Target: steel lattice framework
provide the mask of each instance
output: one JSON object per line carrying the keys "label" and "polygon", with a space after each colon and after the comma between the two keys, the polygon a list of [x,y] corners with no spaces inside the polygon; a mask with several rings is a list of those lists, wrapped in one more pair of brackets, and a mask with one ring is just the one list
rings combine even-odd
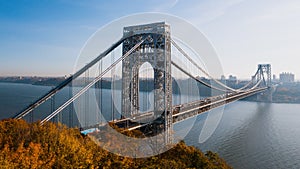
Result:
{"label": "steel lattice framework", "polygon": [[265,85],[269,87],[270,85],[271,87],[271,65],[269,64],[259,64],[258,66],[258,70],[260,71],[257,77],[258,77],[258,80],[262,79],[263,78],[264,78],[264,73],[266,73],[267,79],[264,79],[265,82]]}
{"label": "steel lattice framework", "polygon": [[[264,81],[264,85],[270,88],[272,84],[271,83],[271,64],[259,64],[258,67],[258,73],[256,77],[257,77],[257,81],[263,80]],[[272,90],[270,89],[268,90],[264,93],[265,95],[265,96],[269,102],[272,102]],[[257,95],[257,100],[261,100],[261,99],[260,95]],[[266,80],[264,75],[264,74],[266,74]]]}
{"label": "steel lattice framework", "polygon": [[171,67],[171,49],[170,26],[162,22],[150,24],[126,27],[124,26],[123,37],[128,37],[123,44],[123,54],[127,52],[139,41],[142,39],[146,39],[139,47],[138,49],[123,60],[122,65],[122,113],[125,118],[139,114],[139,70],[142,64],[147,62],[150,63],[154,70],[154,118],[163,118],[162,127],[167,134],[167,139],[171,139],[172,119],[172,90]]}

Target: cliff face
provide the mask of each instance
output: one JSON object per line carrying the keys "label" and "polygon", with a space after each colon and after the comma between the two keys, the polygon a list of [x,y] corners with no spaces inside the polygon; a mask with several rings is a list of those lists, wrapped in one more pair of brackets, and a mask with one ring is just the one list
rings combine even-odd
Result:
{"label": "cliff face", "polygon": [[157,156],[141,159],[134,159],[115,155],[104,150],[98,146],[86,136],[81,135],[78,129],[72,128],[68,128],[59,124],[47,123],[41,127],[38,123],[29,124],[22,120],[13,120],[9,119],[0,121],[0,166],[7,168],[230,168],[225,161],[219,158],[217,154],[211,152],[203,153],[199,150],[193,147],[188,146],[182,141],[173,148],[166,152]]}

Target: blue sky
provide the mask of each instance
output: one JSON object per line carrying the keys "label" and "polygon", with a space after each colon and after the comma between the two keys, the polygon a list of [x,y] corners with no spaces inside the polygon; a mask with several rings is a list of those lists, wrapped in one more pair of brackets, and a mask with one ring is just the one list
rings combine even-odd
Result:
{"label": "blue sky", "polygon": [[274,0],[170,0],[163,1],[155,0],[144,1],[138,0],[118,1],[114,0],[108,1],[100,0],[96,1],[64,0],[17,0],[0,0],[0,76],[15,75],[60,76],[72,73],[77,56],[88,38],[100,27],[120,17],[136,13],[147,12],[161,12],[178,16],[190,22],[203,32],[215,47],[224,70],[225,75],[232,74],[242,78],[247,78],[254,72],[258,63],[271,63],[273,73],[277,74],[284,71],[293,72],[300,77],[300,18],[300,0],[288,0],[284,1]]}

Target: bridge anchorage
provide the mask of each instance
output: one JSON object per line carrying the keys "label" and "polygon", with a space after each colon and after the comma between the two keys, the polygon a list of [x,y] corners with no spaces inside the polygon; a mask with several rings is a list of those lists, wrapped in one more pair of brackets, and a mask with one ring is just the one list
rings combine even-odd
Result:
{"label": "bridge anchorage", "polygon": [[[123,37],[111,46],[93,60],[64,81],[31,104],[15,116],[16,119],[24,119],[30,121],[35,121],[40,120],[42,125],[47,122],[56,118],[67,125],[80,127],[86,133],[92,133],[96,131],[102,130],[103,126],[109,122],[125,130],[139,130],[147,137],[153,137],[157,135],[162,135],[165,144],[169,144],[173,142],[173,136],[172,132],[174,124],[196,116],[213,108],[262,92],[268,93],[271,83],[271,64],[259,64],[256,72],[245,86],[238,88],[229,87],[213,77],[207,72],[171,37],[170,26],[163,22],[124,27],[123,31]],[[205,87],[215,91],[220,91],[219,95],[208,96],[200,99],[178,103],[175,104],[172,100],[174,96],[174,88],[172,84],[174,77],[172,70],[176,70],[189,80],[201,87]],[[144,63],[148,63],[152,66],[154,76],[152,82],[153,90],[153,110],[145,112],[141,112],[140,107],[139,70]],[[121,84],[120,110],[117,110],[118,105],[114,105],[111,116],[103,107],[111,96],[102,94],[109,89],[103,89],[102,83],[113,83]],[[189,66],[188,69],[178,62],[171,53],[171,49],[176,50]],[[107,77],[114,78],[113,70],[119,65],[121,65],[121,80],[109,81]],[[94,105],[88,99],[92,92],[98,98],[95,103],[99,102],[97,111],[93,109]],[[123,47],[120,56],[108,59],[118,47]],[[100,68],[96,75],[87,78],[86,75],[96,68]],[[65,90],[73,88],[73,94],[67,95]],[[198,78],[205,75],[211,82]],[[109,91],[112,93],[119,89],[113,88]],[[83,110],[81,100],[86,103]],[[73,117],[75,108],[77,117]],[[63,95],[64,99],[56,100]],[[107,75],[111,72],[111,76]],[[73,82],[79,81],[80,83]]]}

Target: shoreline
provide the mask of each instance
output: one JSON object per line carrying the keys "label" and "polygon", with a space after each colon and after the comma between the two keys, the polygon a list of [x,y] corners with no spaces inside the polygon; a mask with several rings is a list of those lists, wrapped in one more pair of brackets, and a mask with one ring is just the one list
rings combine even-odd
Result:
{"label": "shoreline", "polygon": [[[0,79],[0,83],[12,84],[29,85],[44,87],[49,87],[49,88],[57,86],[55,84],[43,83],[45,84],[41,83],[35,83],[15,81],[1,81]],[[300,100],[299,102],[281,101],[276,101],[268,102],[252,100],[248,98],[243,98],[245,99],[238,100],[241,101],[255,102],[260,103],[267,103],[284,104],[300,104]],[[111,89],[109,88],[105,88],[105,87],[102,89]]]}

